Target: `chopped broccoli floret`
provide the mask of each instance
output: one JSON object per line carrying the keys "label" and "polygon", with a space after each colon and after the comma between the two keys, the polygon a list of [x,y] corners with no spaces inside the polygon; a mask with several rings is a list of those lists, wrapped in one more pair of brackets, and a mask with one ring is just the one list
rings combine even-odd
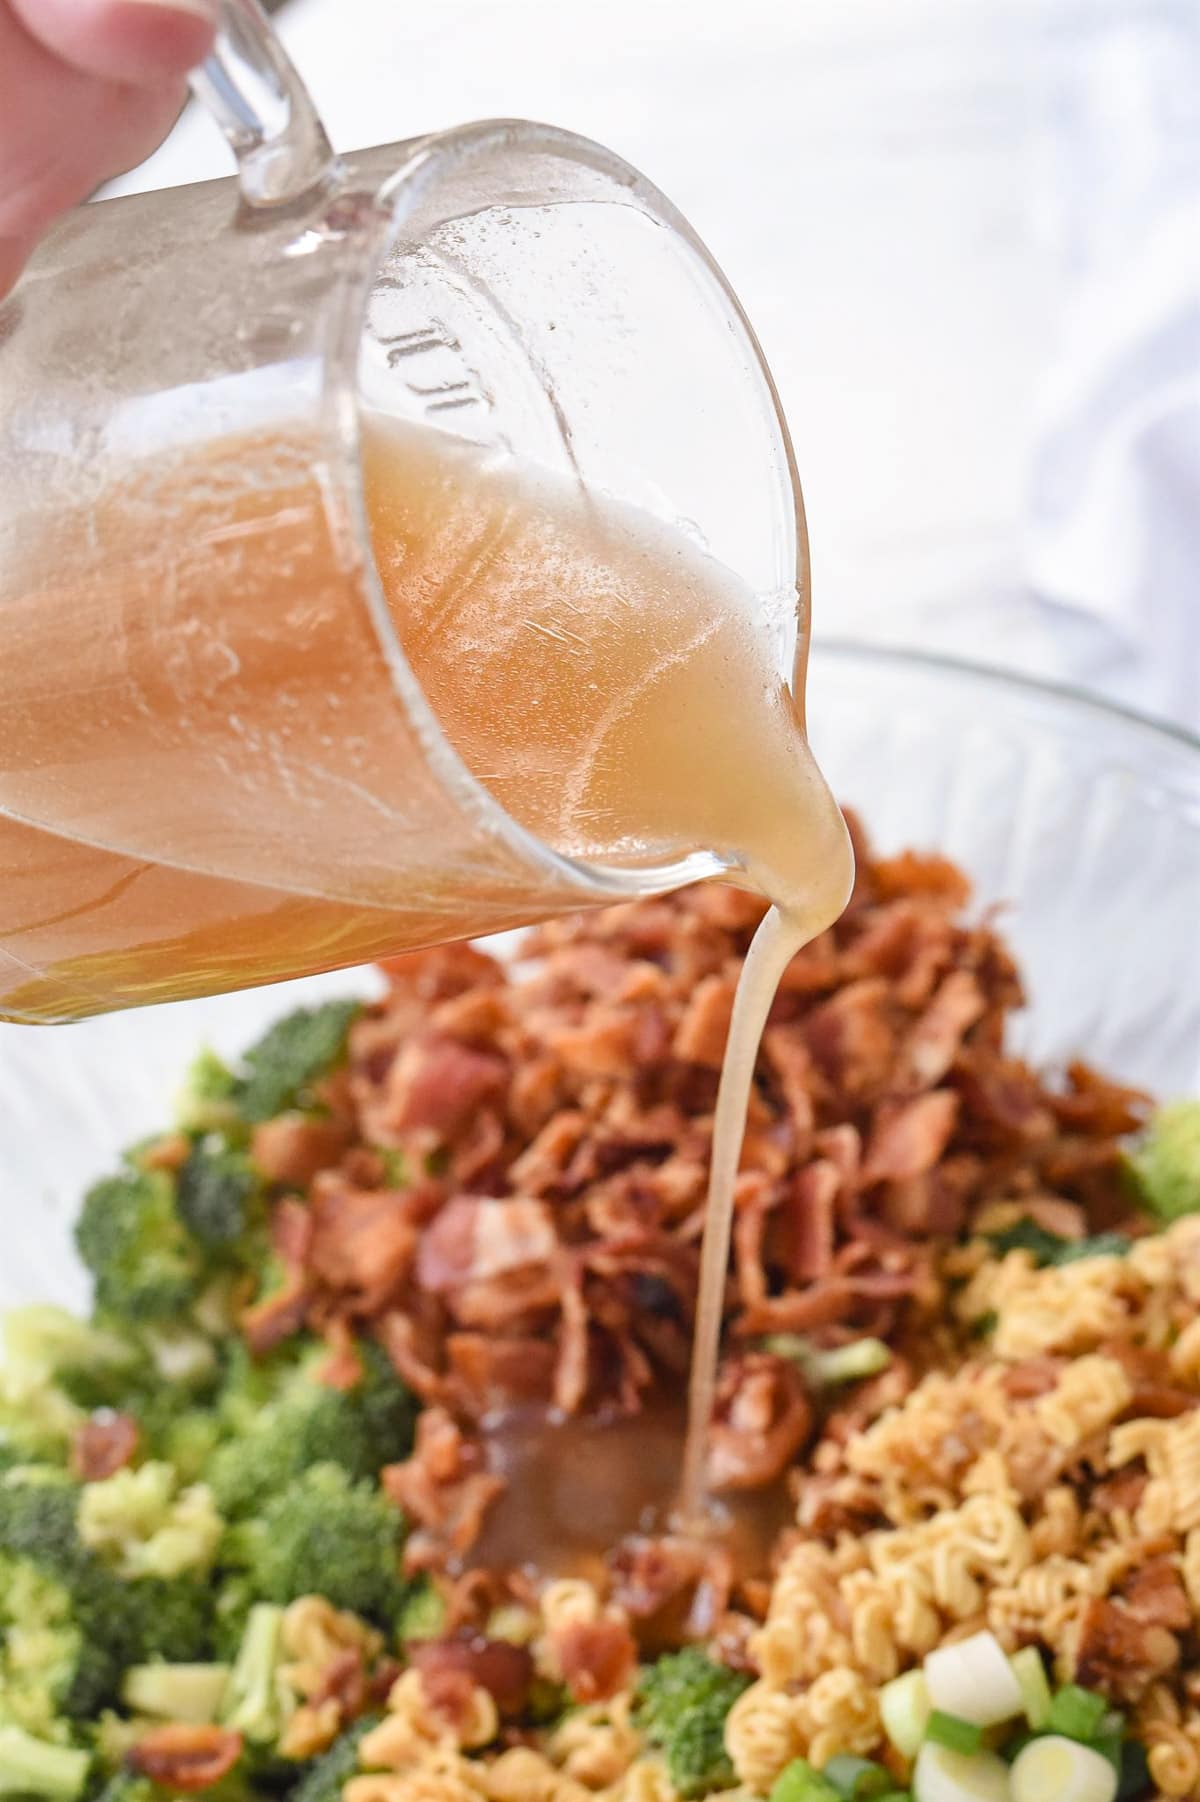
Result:
{"label": "chopped broccoli floret", "polygon": [[339,1737],[325,1753],[313,1761],[292,1793],[290,1802],[341,1802],[342,1788],[359,1769],[359,1757],[361,1744],[379,1723],[378,1715],[362,1716]]}
{"label": "chopped broccoli floret", "polygon": [[[180,1802],[178,1790],[158,1785],[127,1766],[122,1766],[112,1776],[96,1797],[95,1802]],[[254,1802],[257,1792],[239,1765],[226,1777],[200,1792],[206,1802]]]}
{"label": "chopped broccoli floret", "polygon": [[232,1099],[235,1083],[233,1072],[214,1052],[205,1047],[193,1060],[176,1101],[176,1124],[187,1133],[236,1132],[239,1124],[237,1109]]}
{"label": "chopped broccoli floret", "polygon": [[414,1412],[411,1394],[396,1375],[381,1348],[369,1343],[360,1349],[363,1377],[351,1390],[335,1390],[314,1380],[314,1370],[327,1354],[320,1347],[269,1367],[235,1367],[221,1404],[232,1436],[216,1450],[206,1473],[221,1511],[232,1519],[254,1512],[313,1464],[338,1463],[352,1478],[373,1478],[384,1465],[406,1457],[411,1448]]}
{"label": "chopped broccoli floret", "polygon": [[279,1739],[295,1701],[289,1687],[281,1677],[283,1608],[269,1604],[259,1604],[251,1608],[224,1699],[222,1714],[223,1723],[241,1733],[255,1745],[272,1745]]}
{"label": "chopped broccoli floret", "polygon": [[166,1171],[128,1171],[95,1184],[85,1196],[75,1235],[80,1257],[93,1276],[98,1310],[116,1320],[140,1323],[152,1319],[176,1319],[196,1298],[204,1272],[201,1249],[190,1236],[176,1212],[174,1182]]}
{"label": "chopped broccoli floret", "polygon": [[238,1244],[257,1219],[260,1182],[244,1153],[230,1148],[218,1135],[209,1135],[195,1142],[177,1178],[177,1211],[187,1230],[203,1245],[213,1251],[224,1251]]}
{"label": "chopped broccoli floret", "polygon": [[60,1718],[72,1689],[83,1651],[80,1628],[75,1624],[71,1596],[64,1586],[26,1559],[0,1554],[0,1723],[19,1726],[36,1737],[53,1740],[63,1736]]}
{"label": "chopped broccoli floret", "polygon": [[3,1323],[4,1362],[6,1370],[37,1378],[58,1380],[66,1373],[81,1371],[126,1374],[139,1366],[143,1357],[138,1347],[125,1336],[85,1322],[61,1307],[49,1303],[31,1305],[6,1311]]}
{"label": "chopped broccoli floret", "polygon": [[27,1589],[27,1594],[39,1594],[50,1625],[64,1625],[55,1594],[60,1589],[70,1600],[69,1618],[78,1640],[62,1641],[63,1667],[47,1665],[47,1682],[53,1674],[55,1708],[73,1719],[87,1719],[116,1699],[121,1675],[128,1666],[166,1654],[180,1660],[202,1660],[210,1655],[215,1629],[214,1599],[207,1583],[188,1576],[122,1581],[80,1538],[76,1524],[80,1491],[67,1483],[16,1482],[11,1475],[0,1484],[0,1556],[13,1581],[30,1586],[33,1572],[48,1581],[46,1589]]}
{"label": "chopped broccoli floret", "polygon": [[79,1503],[77,1526],[80,1539],[128,1579],[149,1576],[172,1578],[189,1571],[204,1572],[211,1568],[225,1527],[208,1488],[202,1484],[181,1488],[175,1467],[160,1461],[150,1461],[135,1469],[124,1468],[109,1478],[84,1485]]}
{"label": "chopped broccoli floret", "polygon": [[146,1577],[134,1582],[120,1584],[129,1663],[143,1663],[162,1658],[187,1662],[207,1661],[213,1653],[216,1636],[217,1599],[211,1581],[204,1575],[187,1573],[172,1577]]}
{"label": "chopped broccoli floret", "polygon": [[89,1752],[46,1743],[33,1737],[17,1727],[0,1727],[0,1795],[46,1798],[46,1802],[71,1802],[82,1793],[87,1780],[91,1761]]}
{"label": "chopped broccoli floret", "polygon": [[1200,1210],[1200,1098],[1172,1103],[1156,1111],[1141,1139],[1129,1153],[1126,1162],[1142,1203],[1161,1220],[1169,1222]]}
{"label": "chopped broccoli floret", "polygon": [[[414,1582],[404,1600],[397,1622],[396,1633],[400,1643],[441,1637],[445,1629],[447,1611],[445,1601],[427,1577]],[[490,1637],[504,1637],[493,1630]]]}
{"label": "chopped broccoli floret", "polygon": [[735,1701],[748,1686],[750,1679],[714,1661],[697,1648],[686,1648],[681,1652],[664,1656],[642,1673],[638,1688],[638,1719],[649,1740],[663,1750],[670,1779],[681,1796],[692,1799],[733,1784],[736,1775],[725,1751],[724,1732],[726,1718]]}
{"label": "chopped broccoli floret", "polygon": [[216,1722],[229,1684],[230,1669],[224,1664],[164,1662],[160,1661],[131,1667],[125,1674],[121,1688],[121,1701],[131,1712],[168,1721],[204,1725]]}
{"label": "chopped broccoli floret", "polygon": [[244,1056],[245,1073],[234,1081],[233,1099],[242,1117],[251,1123],[268,1120],[296,1102],[314,1081],[338,1063],[344,1054],[349,1027],[360,1010],[359,1002],[341,999],[310,1009],[299,1009],[278,1021]]}
{"label": "chopped broccoli floret", "polygon": [[319,1464],[304,1472],[283,1493],[271,1499],[258,1516],[235,1527],[226,1537],[225,1559],[243,1570],[254,1598],[285,1605],[305,1595],[320,1594],[334,1605],[388,1627],[394,1623],[405,1593],[399,1573],[399,1556],[404,1530],[403,1518],[379,1488],[367,1482],[354,1483],[336,1464]]}
{"label": "chopped broccoli floret", "polygon": [[49,1379],[7,1368],[0,1371],[0,1470],[29,1463],[65,1463],[72,1437],[85,1418],[83,1411]]}

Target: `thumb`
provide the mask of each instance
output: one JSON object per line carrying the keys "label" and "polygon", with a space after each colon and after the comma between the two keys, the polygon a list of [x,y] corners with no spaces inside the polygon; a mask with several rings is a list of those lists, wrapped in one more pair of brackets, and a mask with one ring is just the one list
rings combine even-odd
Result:
{"label": "thumb", "polygon": [[7,0],[28,34],[60,61],[74,69],[110,82],[145,87],[183,76],[210,52],[215,32],[219,0]]}

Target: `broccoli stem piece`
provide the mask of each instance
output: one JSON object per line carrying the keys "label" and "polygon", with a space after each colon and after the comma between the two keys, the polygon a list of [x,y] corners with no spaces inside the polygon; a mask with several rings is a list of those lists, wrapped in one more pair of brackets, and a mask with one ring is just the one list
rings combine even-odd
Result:
{"label": "broccoli stem piece", "polygon": [[170,1721],[207,1726],[217,1720],[230,1678],[229,1666],[219,1664],[153,1663],[131,1667],[125,1674],[121,1688],[121,1702],[132,1712]]}
{"label": "broccoli stem piece", "polygon": [[273,1743],[281,1734],[285,1714],[278,1679],[284,1611],[282,1606],[259,1604],[251,1608],[221,1710],[223,1724],[242,1733],[247,1740],[260,1745]]}
{"label": "broccoli stem piece", "polygon": [[46,1798],[46,1802],[72,1802],[81,1794],[87,1779],[91,1760],[88,1752],[48,1744],[32,1737],[17,1727],[0,1727],[0,1795]]}

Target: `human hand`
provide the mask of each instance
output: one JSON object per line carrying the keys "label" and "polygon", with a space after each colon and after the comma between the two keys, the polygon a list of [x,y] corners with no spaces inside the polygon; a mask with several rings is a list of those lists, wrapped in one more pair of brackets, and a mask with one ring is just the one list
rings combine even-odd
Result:
{"label": "human hand", "polygon": [[0,0],[0,299],[12,287],[35,244],[56,217],[87,197],[96,186],[145,158],[166,135],[186,96],[186,73],[207,55],[213,43],[216,0]]}

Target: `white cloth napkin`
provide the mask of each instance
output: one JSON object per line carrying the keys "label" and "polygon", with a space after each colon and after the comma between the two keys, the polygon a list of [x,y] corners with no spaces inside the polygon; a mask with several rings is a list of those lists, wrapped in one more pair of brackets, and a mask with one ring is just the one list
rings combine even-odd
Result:
{"label": "white cloth napkin", "polygon": [[1066,609],[1094,625],[1093,673],[1111,693],[1200,729],[1200,7],[1189,3],[1121,10],[1064,62],[1053,126],[1058,148],[1057,221],[1068,289],[1060,346],[1042,387],[1027,516],[1027,574],[1041,602]]}

